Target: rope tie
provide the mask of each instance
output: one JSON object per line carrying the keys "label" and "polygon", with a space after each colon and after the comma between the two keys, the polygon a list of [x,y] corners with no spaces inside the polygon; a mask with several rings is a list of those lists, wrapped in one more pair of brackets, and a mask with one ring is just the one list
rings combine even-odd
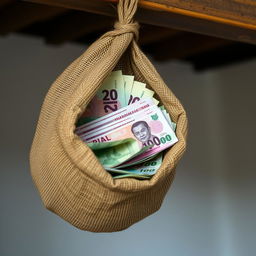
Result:
{"label": "rope tie", "polygon": [[114,27],[116,31],[117,32],[121,34],[126,33],[133,33],[134,36],[136,40],[138,40],[139,32],[139,25],[138,23],[133,21],[133,18],[137,9],[138,4],[138,0],[119,0],[117,8],[118,14],[118,20],[115,24]]}
{"label": "rope tie", "polygon": [[118,21],[117,21],[114,26],[115,30],[119,32],[120,34],[127,33],[133,33],[136,41],[137,39],[138,41],[139,33],[139,24],[137,22],[131,23],[127,23],[125,24]]}

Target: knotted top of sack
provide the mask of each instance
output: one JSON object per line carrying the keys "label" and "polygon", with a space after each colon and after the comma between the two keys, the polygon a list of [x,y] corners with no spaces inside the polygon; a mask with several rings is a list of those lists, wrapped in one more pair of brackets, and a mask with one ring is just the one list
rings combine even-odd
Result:
{"label": "knotted top of sack", "polygon": [[114,26],[115,27],[115,31],[119,32],[120,34],[125,33],[133,33],[135,37],[136,40],[138,40],[139,32],[139,25],[138,23],[133,21],[133,18],[135,13],[137,9],[138,4],[138,0],[120,0],[118,4],[118,15],[119,21],[116,22]]}

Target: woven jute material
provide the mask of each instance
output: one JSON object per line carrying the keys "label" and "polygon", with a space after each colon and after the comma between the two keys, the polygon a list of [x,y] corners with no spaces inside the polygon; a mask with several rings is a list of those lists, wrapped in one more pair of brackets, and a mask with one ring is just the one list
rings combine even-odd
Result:
{"label": "woven jute material", "polygon": [[[115,25],[115,29],[105,34],[95,42],[58,77],[49,90],[43,103],[31,149],[30,156],[31,174],[46,208],[55,213],[79,229],[96,232],[110,232],[123,230],[159,209],[174,177],[175,167],[185,150],[187,127],[187,120],[185,112],[181,104],[172,92],[166,85],[146,56],[142,53],[137,44],[139,26],[133,19],[137,6],[138,0],[120,0],[118,6],[119,21]],[[176,132],[179,141],[165,153],[162,165],[150,180],[139,180],[132,178],[114,179],[102,166],[94,154],[82,140],[74,133],[75,123],[97,91],[108,74],[117,69],[122,69],[123,73],[134,75],[137,81],[145,82],[149,87],[155,91],[159,99],[178,126]]]}

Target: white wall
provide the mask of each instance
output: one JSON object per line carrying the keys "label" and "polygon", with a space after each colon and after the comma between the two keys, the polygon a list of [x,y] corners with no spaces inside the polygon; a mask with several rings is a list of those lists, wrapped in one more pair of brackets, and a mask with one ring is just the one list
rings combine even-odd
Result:
{"label": "white wall", "polygon": [[192,256],[234,256],[255,255],[256,216],[255,197],[256,188],[254,184],[256,179],[255,164],[256,126],[255,109],[256,81],[255,77],[256,61],[250,62],[202,73],[195,73],[189,65],[175,62],[160,64],[155,63],[160,73],[185,106],[190,122],[189,143],[188,149],[177,170],[177,175],[160,211],[129,228],[128,230],[111,234],[96,234],[78,230],[52,213],[44,209],[36,189],[33,184],[29,172],[28,155],[42,101],[50,85],[59,73],[76,57],[83,52],[83,47],[76,45],[66,45],[59,48],[48,46],[38,39],[15,36],[0,39],[0,113],[1,121],[0,132],[1,136],[0,149],[0,256],[82,255],[99,256],[97,255],[128,256],[146,255],[151,256],[159,255]]}

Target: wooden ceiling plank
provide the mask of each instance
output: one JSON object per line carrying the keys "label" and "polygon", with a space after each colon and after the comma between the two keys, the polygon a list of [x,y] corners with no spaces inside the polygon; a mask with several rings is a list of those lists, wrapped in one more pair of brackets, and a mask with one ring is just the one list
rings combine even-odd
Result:
{"label": "wooden ceiling plank", "polygon": [[4,7],[5,6],[15,2],[17,0],[1,0],[0,3],[0,8]]}
{"label": "wooden ceiling plank", "polygon": [[141,27],[140,31],[139,44],[142,45],[147,45],[158,42],[159,41],[167,39],[165,38],[170,38],[171,36],[175,36],[178,34],[179,34],[183,32],[173,29],[172,29],[147,25],[142,24]]}
{"label": "wooden ceiling plank", "polygon": [[202,35],[188,33],[184,33],[184,34],[176,36],[177,37],[172,37],[168,40],[163,41],[154,45],[154,46],[149,47],[148,52],[150,52],[156,60],[163,61],[173,59],[184,59],[193,56],[225,46],[231,45],[235,42],[218,38],[210,37]]}
{"label": "wooden ceiling plank", "polygon": [[52,25],[49,29],[49,33],[46,38],[46,42],[52,44],[61,44],[67,41],[72,41],[91,33],[109,28],[115,23],[113,18],[100,15],[93,14],[85,12],[74,12],[76,13],[71,13],[67,15],[63,15],[55,20]]}
{"label": "wooden ceiling plank", "polygon": [[[164,27],[166,27],[197,33],[233,40],[255,44],[256,44],[256,4],[249,4],[248,1],[228,0],[189,0],[185,1],[173,0],[140,0],[139,5],[140,7],[136,15],[136,19],[143,23]],[[66,7],[66,8],[87,11],[116,17],[116,11],[111,2],[117,2],[117,0],[96,0],[92,1],[88,0],[22,0],[52,5]]]}
{"label": "wooden ceiling plank", "polygon": [[67,10],[62,8],[56,7],[52,7],[45,5],[34,4],[30,3],[17,2],[7,6],[0,10],[0,34],[5,35],[11,32],[14,32],[24,28],[29,25],[39,21],[47,20],[48,19],[67,12]]}
{"label": "wooden ceiling plank", "polygon": [[256,2],[252,0],[246,1],[248,0],[188,0],[184,1],[176,0],[148,0],[148,4],[152,3],[158,3],[168,7],[169,6],[180,9],[185,11],[183,12],[191,12],[191,16],[193,11],[195,16],[197,14],[203,18],[203,14],[208,19],[215,19],[217,22],[217,19],[226,19],[231,25],[231,22],[240,22],[246,24],[255,24],[256,20],[255,14],[256,10]]}

